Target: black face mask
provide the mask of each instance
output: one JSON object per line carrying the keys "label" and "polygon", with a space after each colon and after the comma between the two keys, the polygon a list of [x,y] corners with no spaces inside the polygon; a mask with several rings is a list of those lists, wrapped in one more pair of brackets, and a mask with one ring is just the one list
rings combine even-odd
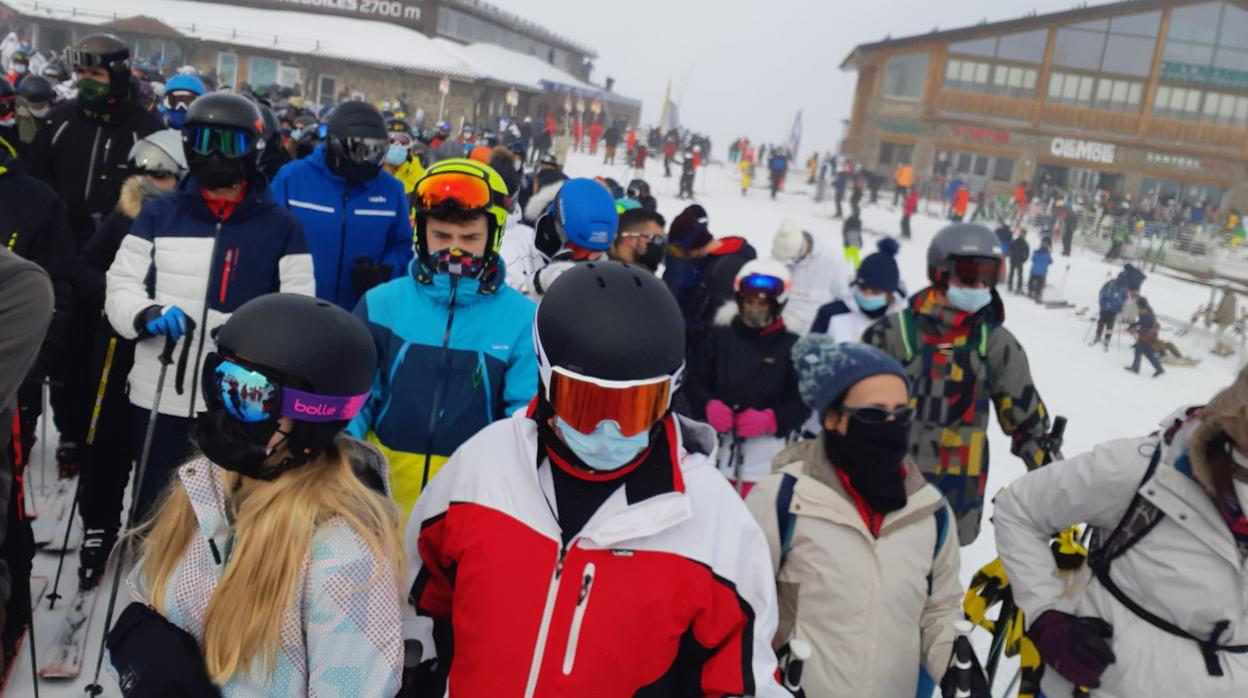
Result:
{"label": "black face mask", "polygon": [[646,247],[644,252],[637,257],[637,262],[652,272],[657,271],[659,265],[663,262],[665,255],[665,246],[657,242],[650,242]]}
{"label": "black face mask", "polygon": [[272,480],[291,467],[290,458],[276,467],[265,467],[264,463],[272,453],[266,446],[277,429],[277,422],[273,420],[246,425],[232,417],[222,408],[208,410],[198,415],[194,437],[194,441],[207,458],[222,468],[253,478],[263,480]]}
{"label": "black face mask", "polygon": [[247,172],[245,164],[241,158],[225,158],[218,155],[213,155],[202,158],[194,158],[189,164],[189,170],[203,188],[211,190],[230,187],[246,179]]}
{"label": "black face mask", "polygon": [[909,447],[909,423],[891,421],[880,424],[868,424],[851,417],[845,436],[834,430],[824,430],[825,454],[830,462],[847,475],[852,486],[876,513],[885,514],[903,508],[908,501],[901,466]]}
{"label": "black face mask", "polygon": [[345,179],[349,185],[356,186],[368,182],[377,177],[381,170],[381,164],[356,162],[335,153],[333,148],[328,148],[327,163],[333,173]]}

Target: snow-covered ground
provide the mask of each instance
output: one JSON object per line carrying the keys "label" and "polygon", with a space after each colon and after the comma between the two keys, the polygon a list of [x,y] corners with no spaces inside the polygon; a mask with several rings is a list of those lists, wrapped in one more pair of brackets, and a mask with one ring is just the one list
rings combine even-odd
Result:
{"label": "snow-covered ground", "polygon": [[[1079,318],[1075,309],[1095,305],[1098,288],[1121,268],[1077,248],[1072,258],[1057,257],[1050,271],[1047,299],[1062,297],[1075,304],[1075,308],[1047,309],[1019,296],[1005,294],[1007,325],[1027,350],[1035,382],[1051,413],[1069,418],[1064,452],[1073,456],[1104,440],[1147,433],[1177,405],[1202,403],[1233,379],[1240,359],[1213,357],[1209,335],[1198,331],[1174,340],[1183,352],[1204,360],[1197,368],[1168,367],[1165,376],[1153,380],[1147,366],[1141,377],[1122,370],[1132,360],[1129,340],[1114,341],[1108,353],[1087,344],[1091,314]],[[742,197],[737,179],[728,169],[714,164],[699,175],[696,200],[708,210],[710,228],[717,236],[742,235],[764,256],[769,254],[772,237],[784,218],[791,218],[826,245],[841,249],[840,221],[831,218],[832,206],[814,203],[800,173],[790,173],[788,190],[770,201],[761,170],[755,188]],[[1187,317],[1210,297],[1207,287],[1151,273],[1142,290],[1162,316]],[[945,224],[938,218],[919,215],[912,220],[913,240],[903,243],[898,259],[906,286],[914,291],[926,285],[925,251],[930,238]],[[106,588],[96,606],[83,673],[78,680],[41,681],[40,694],[56,698],[82,695],[93,671],[106,602]],[[987,490],[994,494],[1024,472],[1021,462],[1009,454],[1009,441],[995,426],[990,429],[991,464]],[[646,173],[662,212],[669,222],[689,203],[676,200],[678,177],[663,178],[661,163],[651,162]],[[875,232],[898,233],[900,213],[884,204],[864,207],[863,221],[868,233],[863,256],[875,250]],[[992,528],[987,523],[977,541],[963,550],[963,582],[996,555]],[[623,165],[604,167],[597,158],[573,154],[567,168],[571,175],[612,177],[625,186],[633,173]],[[41,651],[62,619],[68,598],[50,612],[44,599],[36,612],[36,629]],[[19,656],[6,696],[33,696],[29,657],[25,651]],[[67,554],[60,594],[70,598],[76,586],[76,553]],[[57,556],[42,552],[35,557],[35,575],[55,576]],[[56,478],[53,465],[42,475],[37,471],[27,479],[33,483]],[[104,696],[121,695],[105,671]],[[40,453],[35,453],[34,468],[44,468]],[[1002,674],[1008,676],[1013,668],[1003,664]],[[979,633],[979,644],[986,645],[986,635]],[[881,202],[891,201],[891,195],[881,195]]]}

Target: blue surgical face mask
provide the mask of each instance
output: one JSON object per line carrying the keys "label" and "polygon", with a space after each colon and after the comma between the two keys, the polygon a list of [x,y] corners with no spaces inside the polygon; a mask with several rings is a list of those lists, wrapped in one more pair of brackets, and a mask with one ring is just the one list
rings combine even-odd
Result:
{"label": "blue surgical face mask", "polygon": [[16,74],[21,75],[27,73],[27,66],[24,64],[13,64],[13,70]]}
{"label": "blue surgical face mask", "polygon": [[953,306],[969,313],[975,313],[990,304],[992,300],[991,289],[987,288],[967,288],[955,286],[950,286],[946,292],[947,299]]}
{"label": "blue surgical face mask", "polygon": [[163,110],[166,123],[170,128],[180,130],[184,124],[187,112],[184,110],[175,109],[173,110]]}
{"label": "blue surgical face mask", "polygon": [[387,164],[393,167],[397,167],[403,164],[408,159],[408,149],[404,146],[396,144],[389,146],[386,155],[385,160]]}
{"label": "blue surgical face mask", "polygon": [[613,471],[621,468],[633,460],[649,443],[649,431],[643,431],[636,435],[629,437],[623,436],[614,421],[601,421],[591,434],[584,434],[575,430],[561,418],[556,415],[556,423],[564,442],[575,455],[585,464],[599,471]]}
{"label": "blue surgical face mask", "polygon": [[853,294],[855,301],[861,310],[868,313],[882,309],[887,305],[888,301],[887,295],[876,295],[870,296],[863,294],[859,289],[854,289]]}

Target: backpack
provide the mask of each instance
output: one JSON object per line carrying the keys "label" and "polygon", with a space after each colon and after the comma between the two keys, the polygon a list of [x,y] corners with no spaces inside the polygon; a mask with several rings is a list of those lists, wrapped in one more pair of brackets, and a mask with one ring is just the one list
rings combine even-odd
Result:
{"label": "backpack", "polygon": [[1093,575],[1110,594],[1140,619],[1169,634],[1195,642],[1200,648],[1209,676],[1220,677],[1224,675],[1218,657],[1219,652],[1248,654],[1248,645],[1220,645],[1218,639],[1230,626],[1229,619],[1216,622],[1208,638],[1200,638],[1155,615],[1130,598],[1113,580],[1109,573],[1113,562],[1140,541],[1164,518],[1164,513],[1142,494],[1143,489],[1153,477],[1159,465],[1162,447],[1160,438],[1137,491],[1123,516],[1113,530],[1104,536],[1098,534],[1094,539],[1094,548],[1089,552],[1088,562]]}
{"label": "backpack", "polygon": [[[775,502],[781,548],[780,567],[782,568],[792,545],[792,539],[798,517],[789,510],[797,477],[789,473],[782,473],[782,478]],[[933,515],[937,529],[937,536],[932,555],[934,562],[948,536],[949,522],[949,509],[947,504],[943,502]],[[933,582],[930,570],[927,579],[928,594],[931,595]]]}

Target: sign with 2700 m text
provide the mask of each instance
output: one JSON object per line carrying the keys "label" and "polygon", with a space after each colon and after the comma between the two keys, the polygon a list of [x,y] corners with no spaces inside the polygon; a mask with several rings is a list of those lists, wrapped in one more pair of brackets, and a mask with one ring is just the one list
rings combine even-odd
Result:
{"label": "sign with 2700 m text", "polygon": [[379,20],[416,28],[420,28],[424,13],[422,7],[424,0],[413,2],[406,2],[399,0],[235,0],[234,4],[266,9],[280,9],[350,16],[358,18]]}
{"label": "sign with 2700 m text", "polygon": [[1062,137],[1056,137],[1051,140],[1050,151],[1051,155],[1067,159],[1106,164],[1113,164],[1115,159],[1116,146],[1112,144]]}

